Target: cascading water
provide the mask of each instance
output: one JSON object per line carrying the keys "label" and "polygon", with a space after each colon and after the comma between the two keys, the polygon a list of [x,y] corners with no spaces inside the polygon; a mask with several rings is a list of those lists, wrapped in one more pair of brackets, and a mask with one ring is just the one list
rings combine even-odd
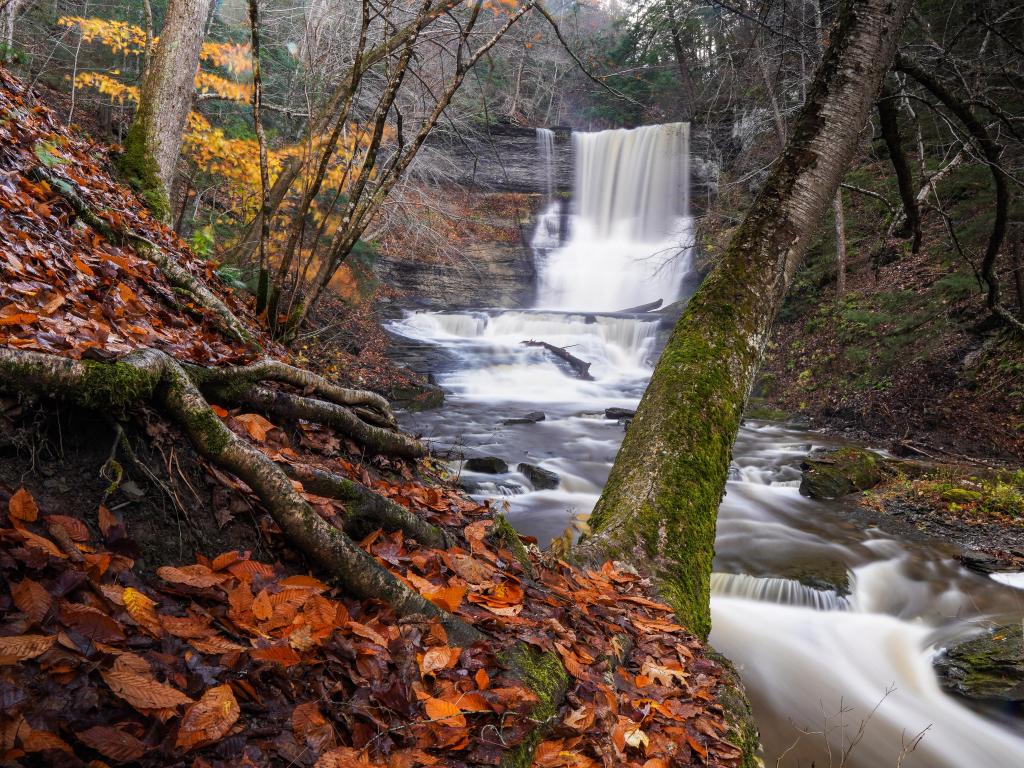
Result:
{"label": "cascading water", "polygon": [[[742,427],[718,524],[712,606],[712,643],[738,664],[761,727],[767,765],[866,768],[1005,768],[1024,764],[1024,738],[993,713],[972,711],[940,689],[930,661],[937,648],[993,619],[1023,613],[1024,576],[999,583],[967,572],[941,547],[905,543],[874,528],[855,527],[842,503],[813,501],[798,495],[799,462],[818,437],[764,425]],[[507,503],[509,521],[544,545],[594,506],[622,438],[623,427],[603,414],[608,407],[635,408],[649,377],[660,324],[656,314],[615,314],[629,305],[686,295],[686,159],[673,151],[687,139],[684,126],[657,126],[636,131],[575,135],[576,175],[568,227],[564,227],[558,201],[551,199],[534,236],[540,278],[538,310],[416,313],[391,326],[399,333],[437,345],[449,358],[438,378],[449,394],[443,409],[402,416],[405,426],[458,453],[499,455],[512,467],[500,475],[462,473],[463,482],[479,495]],[[565,348],[592,364],[593,381],[576,379],[547,351],[520,345],[531,337]],[[557,474],[557,488],[537,488],[516,466],[524,461]],[[915,752],[900,757],[902,746],[931,723]],[[544,420],[509,424],[505,421],[539,409]],[[862,721],[871,716],[855,747],[843,758]],[[666,248],[682,256],[662,263]],[[540,161],[547,163],[539,135]]]}
{"label": "cascading water", "polygon": [[538,147],[538,154],[542,162],[545,196],[545,201],[550,203],[553,195],[554,183],[554,145],[555,135],[551,129],[537,127],[536,132]]}
{"label": "cascading water", "polygon": [[[568,241],[549,251],[540,264],[538,306],[546,309],[616,311],[662,299],[667,304],[678,300],[683,289],[683,276],[690,270],[689,253],[692,238],[688,207],[689,169],[689,124],[683,123],[587,133],[573,133],[575,176]],[[562,215],[557,205],[551,205],[537,229],[537,250],[550,248],[550,217]]]}

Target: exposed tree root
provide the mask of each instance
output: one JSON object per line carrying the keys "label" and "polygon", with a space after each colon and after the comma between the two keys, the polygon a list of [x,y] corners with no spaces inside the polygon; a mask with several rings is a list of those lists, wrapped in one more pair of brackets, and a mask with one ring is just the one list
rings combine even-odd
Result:
{"label": "exposed tree root", "polygon": [[220,400],[249,406],[292,419],[301,419],[334,427],[374,452],[406,458],[416,458],[426,455],[426,449],[423,443],[400,432],[375,426],[362,420],[350,409],[332,403],[292,394],[254,384],[240,387],[211,388],[210,393]]}
{"label": "exposed tree root", "polygon": [[340,406],[364,406],[377,412],[384,426],[396,426],[395,418],[388,402],[384,397],[372,392],[341,387],[314,373],[273,359],[265,359],[245,366],[209,368],[198,368],[195,373],[189,371],[191,377],[201,386],[209,384],[226,385],[272,381],[288,384]]}
{"label": "exposed tree root", "polygon": [[279,462],[278,466],[292,479],[300,482],[308,493],[345,502],[346,512],[344,522],[346,532],[355,537],[360,537],[377,528],[382,528],[389,531],[400,530],[408,537],[429,547],[445,549],[455,545],[454,539],[441,528],[425,521],[404,507],[374,492],[361,484],[339,475],[306,465],[293,465]]}
{"label": "exposed tree root", "polygon": [[253,490],[291,543],[328,577],[359,598],[384,600],[399,616],[418,615],[437,618],[454,641],[467,644],[483,639],[482,633],[434,605],[392,575],[339,530],[327,523],[300,495],[284,471],[260,451],[225,428],[184,368],[166,353],[144,348],[116,362],[83,361],[31,351],[0,348],[0,383],[25,391],[63,396],[89,408],[100,410],[122,410],[139,402],[150,401],[182,428],[197,451],[214,465],[235,475]]}

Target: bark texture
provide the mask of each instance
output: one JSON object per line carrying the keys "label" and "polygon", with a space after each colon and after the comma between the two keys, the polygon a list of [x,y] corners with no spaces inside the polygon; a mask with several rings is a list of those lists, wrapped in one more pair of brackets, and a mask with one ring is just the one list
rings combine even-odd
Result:
{"label": "bark texture", "polygon": [[121,162],[123,171],[135,183],[155,214],[164,219],[169,216],[169,200],[180,150],[182,135],[193,100],[194,84],[205,23],[213,0],[169,0],[165,22],[141,89],[138,109],[124,144],[124,154]]}
{"label": "bark texture", "polygon": [[617,559],[629,561],[651,574],[662,595],[691,630],[705,638],[710,628],[709,597],[716,519],[739,422],[774,319],[795,272],[832,200],[856,147],[857,138],[876,99],[884,75],[895,54],[897,40],[910,9],[911,0],[848,0],[841,8],[806,103],[791,130],[786,149],[720,261],[692,300],[674,329],[625,438],[590,524],[594,534],[578,548],[578,557],[585,560]]}
{"label": "bark texture", "polygon": [[882,96],[877,105],[882,136],[885,142],[895,173],[903,209],[902,225],[891,227],[890,233],[902,237],[911,237],[911,253],[917,253],[920,247],[922,236],[920,215],[917,203],[912,171],[902,145],[902,138],[899,130],[896,92],[883,82]]}

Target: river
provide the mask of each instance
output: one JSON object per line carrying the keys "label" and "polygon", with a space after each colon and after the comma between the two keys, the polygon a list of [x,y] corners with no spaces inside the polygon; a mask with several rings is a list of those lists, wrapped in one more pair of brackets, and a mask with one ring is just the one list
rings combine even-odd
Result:
{"label": "river", "polygon": [[[750,694],[761,731],[767,765],[936,768],[1007,768],[1024,764],[1024,726],[1011,713],[970,707],[941,690],[930,661],[945,643],[978,631],[990,622],[1024,614],[1024,590],[964,570],[942,542],[903,541],[863,523],[851,501],[811,501],[798,493],[800,459],[815,447],[831,444],[821,435],[768,423],[745,423],[734,447],[734,464],[719,515],[712,606],[712,644],[736,663]],[[555,203],[541,216],[534,240],[539,276],[537,306],[529,311],[411,312],[391,324],[391,331],[437,349],[436,376],[448,395],[443,409],[402,415],[403,426],[430,439],[474,494],[504,506],[512,524],[544,545],[567,532],[573,537],[596,502],[624,432],[624,425],[604,414],[607,408],[635,409],[651,372],[666,321],[656,313],[624,313],[617,310],[660,299],[668,303],[684,297],[694,277],[689,259],[687,127],[678,125],[574,135],[576,174],[570,222],[559,221]],[[520,344],[531,339],[549,342],[590,363],[593,380],[580,380],[547,350]],[[500,456],[510,469],[498,475],[460,471],[462,456]],[[517,466],[524,461],[556,473],[558,487],[538,490]],[[511,424],[504,421],[540,411],[543,421]],[[540,134],[540,156],[550,158],[549,137]],[[921,732],[923,736],[913,753],[901,755]]]}

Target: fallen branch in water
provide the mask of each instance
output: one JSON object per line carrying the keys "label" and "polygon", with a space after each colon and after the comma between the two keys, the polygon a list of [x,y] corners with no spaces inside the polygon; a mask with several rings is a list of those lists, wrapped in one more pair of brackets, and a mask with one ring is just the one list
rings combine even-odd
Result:
{"label": "fallen branch in water", "polygon": [[589,372],[591,364],[569,353],[567,349],[550,344],[546,342],[533,340],[521,341],[523,345],[531,347],[542,347],[557,357],[568,363],[577,378],[584,380],[594,380],[594,378]]}

